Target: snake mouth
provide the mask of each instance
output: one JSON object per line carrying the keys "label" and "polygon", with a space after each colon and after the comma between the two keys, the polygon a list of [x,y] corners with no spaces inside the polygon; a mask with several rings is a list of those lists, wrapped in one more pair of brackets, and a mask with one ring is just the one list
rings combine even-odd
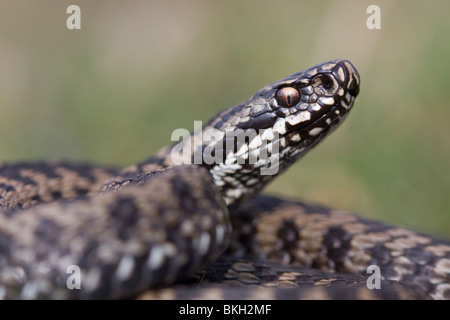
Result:
{"label": "snake mouth", "polygon": [[334,111],[338,110],[336,106],[332,106],[329,111],[324,113],[320,115],[315,119],[306,123],[301,123],[295,126],[291,126],[287,125],[287,131],[285,137],[289,145],[300,143],[304,145],[309,143],[307,142],[313,142],[317,138],[321,137],[323,132],[329,131],[330,127],[334,126],[335,124],[339,123],[339,118]]}

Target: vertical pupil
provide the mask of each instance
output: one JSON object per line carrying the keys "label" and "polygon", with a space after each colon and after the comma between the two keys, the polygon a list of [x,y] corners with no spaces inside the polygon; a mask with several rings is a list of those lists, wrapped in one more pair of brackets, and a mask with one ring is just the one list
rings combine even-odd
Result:
{"label": "vertical pupil", "polygon": [[286,87],[279,90],[276,95],[277,102],[282,106],[286,107],[290,107],[298,102],[300,98],[299,92],[294,88],[288,87]]}

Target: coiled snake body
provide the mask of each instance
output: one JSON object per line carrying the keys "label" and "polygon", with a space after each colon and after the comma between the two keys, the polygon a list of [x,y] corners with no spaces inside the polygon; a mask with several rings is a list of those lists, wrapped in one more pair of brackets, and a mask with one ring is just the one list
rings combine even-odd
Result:
{"label": "coiled snake body", "polygon": [[[450,298],[450,244],[412,231],[364,219],[343,210],[331,209],[256,194],[279,173],[320,142],[345,119],[359,91],[360,78],[355,68],[348,60],[334,60],[313,67],[266,86],[245,102],[220,113],[203,128],[178,144],[163,149],[142,163],[120,170],[100,166],[59,163],[17,163],[0,165],[0,298],[8,299],[127,298],[139,296],[145,298],[346,298],[353,299],[376,298]],[[376,264],[381,270],[381,289],[368,289],[366,268]],[[73,288],[68,283],[72,274],[79,271],[81,286]]]}

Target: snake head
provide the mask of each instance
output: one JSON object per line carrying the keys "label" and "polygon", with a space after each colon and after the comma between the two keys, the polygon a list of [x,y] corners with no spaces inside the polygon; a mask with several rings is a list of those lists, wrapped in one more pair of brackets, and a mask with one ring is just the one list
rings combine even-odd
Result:
{"label": "snake head", "polygon": [[[241,119],[237,127],[244,129],[270,129],[285,139],[279,140],[283,147],[283,140],[286,145],[308,147],[316,144],[322,139],[323,135],[336,128],[339,123],[343,120],[353,105],[354,100],[359,92],[360,78],[358,72],[351,62],[347,60],[338,59],[320,64],[292,75],[284,79],[271,84],[262,89],[246,102],[241,112]],[[300,148],[295,152],[299,152]]]}
{"label": "snake head", "polygon": [[[229,205],[236,203],[259,191],[279,173],[283,171],[322,140],[340,124],[352,108],[354,100],[359,92],[360,78],[358,72],[350,61],[339,59],[320,64],[268,85],[263,88],[243,103],[222,112],[210,122],[208,126],[219,130],[227,137],[232,133],[237,139],[224,138],[218,145],[225,150],[222,160],[207,166]],[[231,141],[231,147],[225,147],[225,142]],[[265,158],[261,156],[262,151],[267,153]],[[265,170],[273,168],[275,162],[275,170]],[[238,139],[242,135],[246,139]],[[263,169],[270,173],[263,173]]]}

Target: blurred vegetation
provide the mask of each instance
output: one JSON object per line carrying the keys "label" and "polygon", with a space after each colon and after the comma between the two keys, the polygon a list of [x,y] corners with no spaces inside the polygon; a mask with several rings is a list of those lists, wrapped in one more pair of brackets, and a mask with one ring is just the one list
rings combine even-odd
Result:
{"label": "blurred vegetation", "polygon": [[[0,2],[0,161],[47,159],[71,159],[127,165],[141,160],[169,142],[172,130],[179,127],[193,129],[193,120],[207,120],[220,110],[246,99],[262,86],[317,63],[336,58],[347,58],[357,66],[362,78],[362,89],[350,117],[333,135],[268,187],[267,192],[351,210],[365,216],[450,238],[450,144],[449,140],[450,98],[450,2],[446,1],[322,1],[132,1],[40,1],[9,0]],[[82,14],[81,31],[69,31],[66,27],[66,7],[71,4],[80,5]],[[381,7],[382,30],[366,29],[366,9],[372,3]]]}

